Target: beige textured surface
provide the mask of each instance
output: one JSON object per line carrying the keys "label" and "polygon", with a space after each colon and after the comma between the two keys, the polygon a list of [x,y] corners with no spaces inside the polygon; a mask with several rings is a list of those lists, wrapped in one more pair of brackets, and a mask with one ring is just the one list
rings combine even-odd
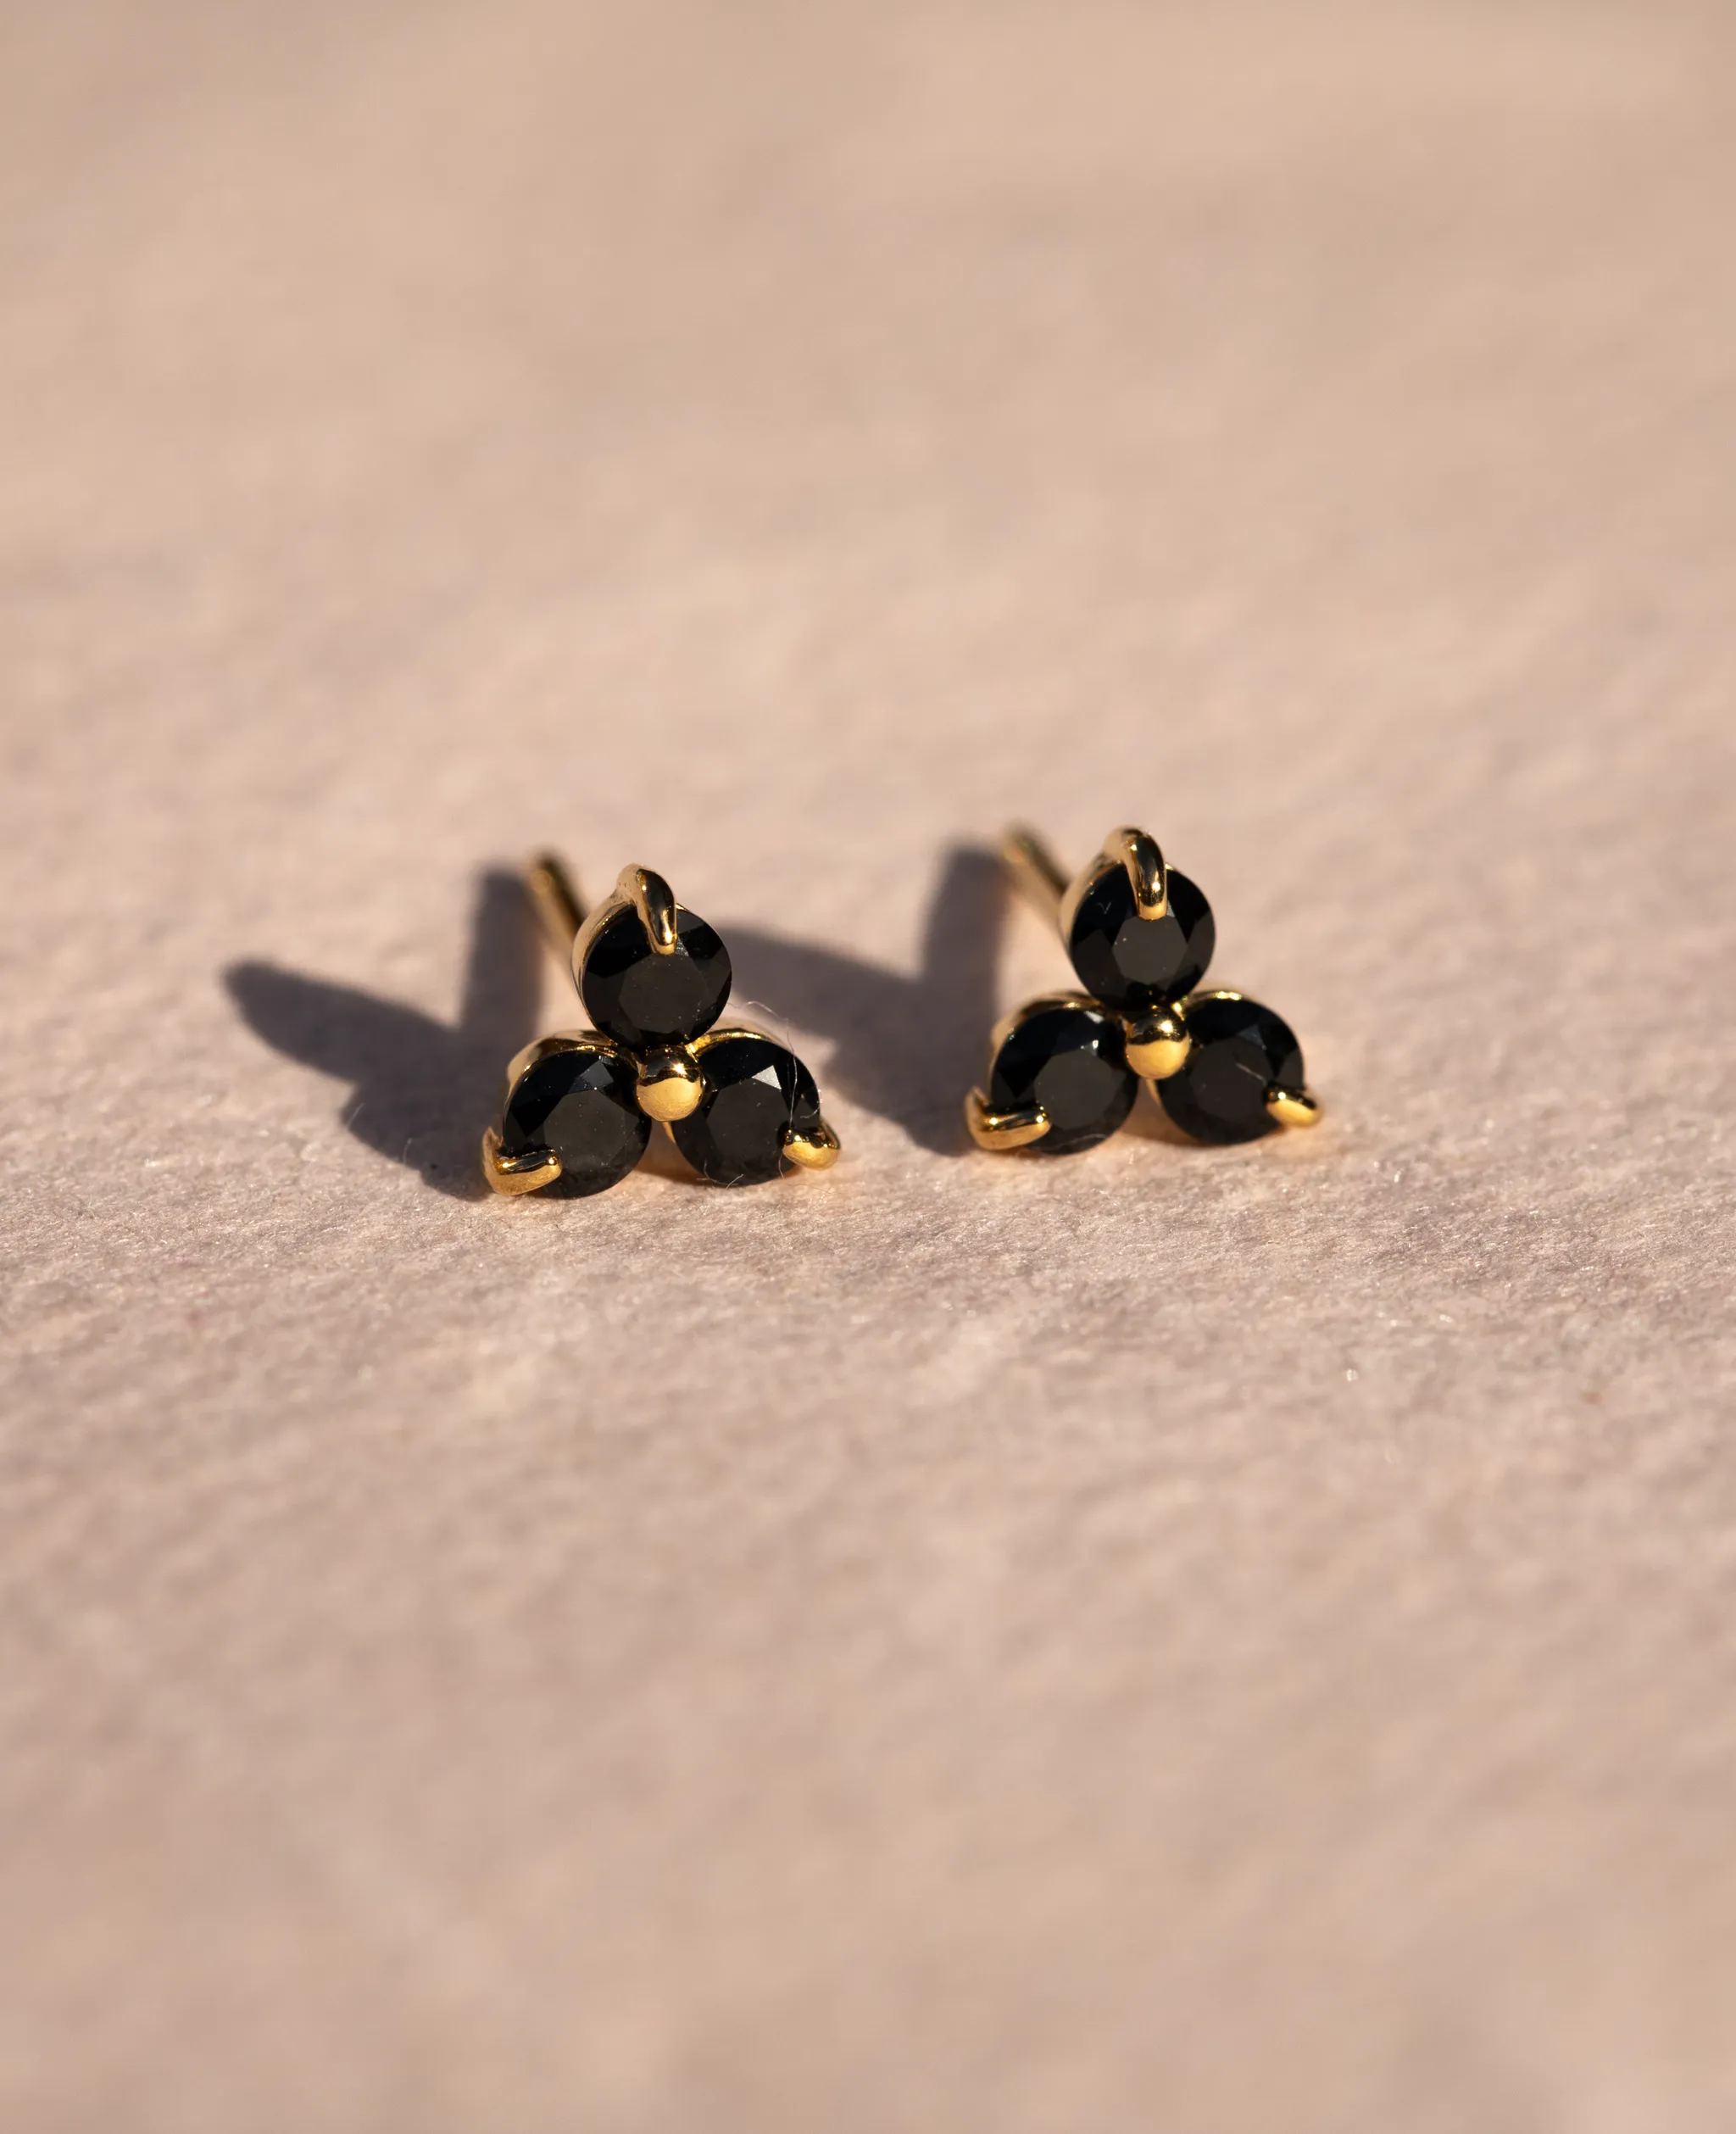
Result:
{"label": "beige textured surface", "polygon": [[[1736,1462],[1729,1398],[1732,717],[1736,698],[1736,40],[1728,8],[1537,5],[210,6],[10,5],[0,20],[0,560],[8,1335],[0,1528],[0,2122],[13,2134],[973,2130],[990,2134],[1721,2134],[1736,2123]],[[732,1196],[655,1173],[580,1206],[478,1199],[470,1155],[504,1057],[566,1007],[537,980],[504,864],[552,836],[597,880],[633,857],[665,869],[820,1067],[849,1159],[830,1176]],[[1316,1137],[1208,1154],[1144,1133],[1057,1167],[965,1156],[954,1122],[993,1001],[1060,975],[1036,931],[999,925],[980,844],[1013,811],[1080,852],[1121,818],[1146,821],[1217,907],[1218,968],[1294,1020],[1333,1118]]]}

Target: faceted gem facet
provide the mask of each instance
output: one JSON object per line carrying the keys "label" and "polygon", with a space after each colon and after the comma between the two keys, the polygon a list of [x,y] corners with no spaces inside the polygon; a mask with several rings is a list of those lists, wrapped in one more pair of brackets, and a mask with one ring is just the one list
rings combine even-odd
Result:
{"label": "faceted gem facet", "polygon": [[1039,1106],[1050,1122],[1049,1133],[1028,1145],[1032,1154],[1057,1156],[1082,1151],[1109,1138],[1125,1120],[1137,1095],[1138,1079],[1126,1064],[1122,1031],[1114,1017],[1091,1006],[1044,1002],[1024,1015],[1002,1042],[991,1067],[988,1099],[989,1111],[1006,1113]]}
{"label": "faceted gem facet", "polygon": [[1192,1049],[1181,1072],[1154,1085],[1167,1114],[1183,1132],[1205,1143],[1225,1144],[1254,1139],[1277,1129],[1265,1103],[1273,1086],[1299,1089],[1305,1083],[1300,1046],[1287,1024],[1269,1009],[1231,993],[1217,992],[1187,1002],[1184,1012]]}
{"label": "faceted gem facet", "polygon": [[676,947],[668,954],[656,953],[635,910],[626,907],[604,923],[588,946],[579,984],[585,1006],[598,1030],[636,1051],[690,1040],[714,1025],[727,1001],[732,979],[731,962],[722,941],[709,925],[682,907],[676,911]]}
{"label": "faceted gem facet", "polygon": [[1130,1013],[1180,998],[1198,984],[1210,962],[1215,944],[1215,923],[1206,899],[1189,878],[1171,869],[1167,874],[1168,910],[1160,920],[1140,918],[1126,870],[1119,865],[1104,869],[1081,899],[1072,921],[1066,946],[1084,989],[1121,1013]]}
{"label": "faceted gem facet", "polygon": [[693,1167],[713,1184],[732,1186],[765,1182],[794,1167],[782,1151],[786,1130],[812,1131],[821,1123],[819,1090],[806,1067],[787,1048],[754,1031],[722,1032],[696,1047],[704,1073],[704,1094],[697,1111],[670,1128],[676,1145]]}
{"label": "faceted gem facet", "polygon": [[636,1075],[633,1062],[597,1045],[577,1042],[549,1050],[526,1068],[509,1093],[499,1133],[502,1153],[510,1157],[532,1151],[550,1150],[561,1159],[561,1177],[540,1190],[548,1197],[580,1197],[607,1190],[625,1177],[638,1162],[648,1139],[651,1122],[638,1110],[635,1099]]}

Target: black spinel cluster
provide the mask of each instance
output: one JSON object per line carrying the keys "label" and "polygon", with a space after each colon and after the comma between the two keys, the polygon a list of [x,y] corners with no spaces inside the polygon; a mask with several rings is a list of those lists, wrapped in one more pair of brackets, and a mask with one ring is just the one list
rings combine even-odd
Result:
{"label": "black spinel cluster", "polygon": [[1288,1026],[1272,1011],[1232,991],[1198,990],[1215,948],[1215,922],[1205,895],[1188,877],[1167,870],[1163,915],[1142,917],[1127,867],[1106,854],[1063,910],[1064,939],[1084,993],[1033,1001],[1005,1027],[990,1067],[985,1103],[989,1112],[1001,1115],[1042,1111],[1048,1129],[1027,1145],[1034,1155],[1067,1155],[1095,1146],[1119,1128],[1132,1107],[1139,1077],[1127,1054],[1143,1023],[1164,1012],[1184,1030],[1187,1041],[1181,1064],[1152,1084],[1171,1120],[1198,1141],[1221,1144],[1250,1140],[1273,1131],[1278,1123],[1267,1106],[1276,1092],[1302,1092],[1305,1083],[1300,1047]]}
{"label": "black spinel cluster", "polygon": [[540,1153],[559,1158],[559,1176],[539,1190],[551,1197],[579,1197],[606,1190],[628,1174],[646,1150],[652,1123],[641,1101],[647,1063],[674,1054],[698,1079],[697,1100],[686,1115],[668,1118],[669,1132],[686,1160],[710,1183],[732,1186],[765,1182],[795,1168],[784,1151],[788,1135],[822,1132],[820,1098],[813,1077],[794,1053],[755,1030],[715,1028],[732,984],[729,955],[718,934],[694,913],[674,905],[674,944],[659,951],[639,910],[624,900],[585,940],[575,977],[594,1028],[545,1038],[515,1061],[498,1128],[499,1153],[509,1162],[531,1162]]}

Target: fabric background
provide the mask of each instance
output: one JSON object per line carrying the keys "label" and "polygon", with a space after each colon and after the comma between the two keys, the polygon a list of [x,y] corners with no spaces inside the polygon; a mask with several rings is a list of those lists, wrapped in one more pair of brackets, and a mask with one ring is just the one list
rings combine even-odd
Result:
{"label": "fabric background", "polygon": [[[0,16],[0,577],[7,1332],[0,1552],[0,2122],[19,2134],[1182,2129],[1225,2134],[1709,2134],[1736,2125],[1736,1479],[1730,1390],[1732,692],[1736,684],[1736,34],[1727,7],[1668,4],[797,5],[12,3]],[[492,1201],[474,1162],[506,1056],[573,1011],[530,935],[512,867],[550,839],[599,888],[628,860],[665,871],[818,1071],[848,1155],[832,1173],[732,1195],[654,1167],[587,1204]],[[1032,816],[1076,860],[1121,820],[1144,822],[1216,906],[1216,968],[1292,1020],[1330,1116],[1319,1133],[1224,1152],[1179,1146],[1151,1121],[1073,1163],[975,1156],[957,1117],[997,1008],[1064,977],[1056,946],[1002,902],[986,850],[1008,816]]]}

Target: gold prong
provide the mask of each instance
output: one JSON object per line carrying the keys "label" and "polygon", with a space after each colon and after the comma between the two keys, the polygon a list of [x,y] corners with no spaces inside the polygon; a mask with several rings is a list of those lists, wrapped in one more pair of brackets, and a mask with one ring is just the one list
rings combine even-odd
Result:
{"label": "gold prong", "polygon": [[1190,1055],[1192,1041],[1181,1012],[1174,1008],[1160,1007],[1125,1019],[1126,1055],[1128,1065],[1141,1078],[1154,1082],[1168,1078],[1181,1070]]}
{"label": "gold prong", "polygon": [[999,855],[1012,881],[1045,921],[1054,922],[1067,886],[1068,878],[1041,838],[1027,826],[1011,825],[1002,833]]}
{"label": "gold prong", "polygon": [[482,1136],[481,1151],[483,1170],[492,1190],[506,1196],[530,1193],[557,1180],[561,1175],[560,1158],[552,1151],[526,1151],[515,1157],[503,1155],[498,1131],[491,1126]]}
{"label": "gold prong", "polygon": [[698,1108],[703,1097],[703,1077],[699,1063],[684,1046],[671,1046],[643,1056],[638,1060],[636,1098],[639,1109],[650,1118],[667,1123],[690,1117]]}
{"label": "gold prong", "polygon": [[1162,919],[1168,911],[1166,870],[1160,850],[1154,839],[1139,828],[1129,826],[1118,828],[1106,839],[1103,849],[1105,856],[1119,863],[1126,871],[1139,918],[1145,920]]}
{"label": "gold prong", "polygon": [[799,1132],[793,1127],[786,1129],[782,1143],[783,1154],[803,1168],[817,1171],[827,1168],[836,1162],[841,1151],[841,1144],[836,1133],[822,1118],[814,1128]]}
{"label": "gold prong", "polygon": [[1001,1113],[991,1112],[981,1089],[972,1089],[965,1102],[965,1113],[967,1127],[976,1145],[992,1152],[1008,1152],[1027,1145],[1043,1138],[1049,1129],[1049,1120],[1040,1106]]}
{"label": "gold prong", "polygon": [[630,866],[620,872],[616,892],[633,906],[656,955],[673,954],[677,945],[676,904],[669,885],[663,877],[640,866]]}
{"label": "gold prong", "polygon": [[1310,1127],[1320,1122],[1322,1108],[1317,1098],[1307,1089],[1288,1089],[1275,1086],[1267,1092],[1266,1107],[1270,1116],[1283,1126],[1300,1128]]}

